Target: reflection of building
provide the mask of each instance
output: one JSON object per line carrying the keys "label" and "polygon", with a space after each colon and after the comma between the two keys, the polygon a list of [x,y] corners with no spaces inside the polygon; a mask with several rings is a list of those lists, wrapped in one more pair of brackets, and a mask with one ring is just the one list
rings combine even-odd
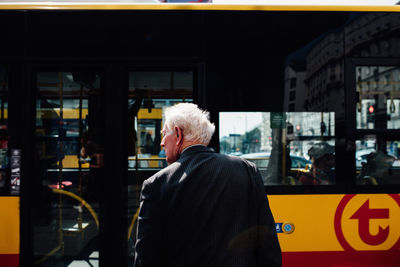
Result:
{"label": "reflection of building", "polygon": [[270,151],[272,148],[272,139],[271,141],[272,131],[270,125],[270,114],[269,112],[267,113],[262,113],[262,122],[260,126],[261,132],[261,151]]}
{"label": "reflection of building", "polygon": [[[295,136],[312,136],[316,137],[325,136],[325,137],[333,135],[335,131],[335,125],[334,123],[335,117],[334,113],[330,113],[324,112],[326,113],[314,112],[303,112],[301,113],[287,113],[287,121],[293,125],[294,127],[293,131]],[[322,122],[324,125],[324,129],[321,129]]]}
{"label": "reflection of building", "polygon": [[[338,117],[344,112],[344,58],[350,58],[355,57],[359,58],[368,57],[376,58],[395,57],[400,57],[400,14],[396,13],[366,13],[360,14],[358,13],[351,16],[346,24],[342,27],[324,34],[304,47],[299,49],[290,55],[287,59],[285,74],[285,92],[284,109],[290,111],[334,111]],[[306,68],[294,68],[293,65],[298,66],[301,59]],[[384,75],[377,74],[381,80],[385,79]],[[304,90],[304,96],[300,92]]]}
{"label": "reflection of building", "polygon": [[399,14],[393,13],[366,13],[365,15],[359,16],[346,25],[344,29],[346,37],[345,50],[346,55],[350,55],[356,57],[396,57],[400,56],[400,38],[399,33],[400,25]]}
{"label": "reflection of building", "polygon": [[242,135],[238,134],[230,134],[229,136],[225,136],[220,139],[220,152],[222,153],[226,153],[230,154],[231,153],[242,152]]}
{"label": "reflection of building", "polygon": [[[331,31],[333,32],[326,33],[311,49],[306,57],[306,75],[305,80],[306,88],[304,107],[305,110],[310,111],[344,111],[344,100],[343,82],[344,78],[343,73],[344,69],[343,50],[343,33],[340,31]],[[338,103],[342,103],[342,105],[338,107]]]}
{"label": "reflection of building", "polygon": [[379,115],[380,121],[384,123],[383,127],[390,129],[400,129],[400,67],[396,66],[358,66],[356,70],[357,89],[359,97],[357,105],[359,112],[357,112],[357,129],[375,129],[375,115]]}
{"label": "reflection of building", "polygon": [[285,68],[285,92],[288,92],[288,97],[285,97],[284,102],[284,106],[287,107],[287,111],[291,112],[292,111],[298,110],[303,107],[303,105],[305,98],[305,86],[304,82],[305,78],[305,63],[299,62],[292,62]]}

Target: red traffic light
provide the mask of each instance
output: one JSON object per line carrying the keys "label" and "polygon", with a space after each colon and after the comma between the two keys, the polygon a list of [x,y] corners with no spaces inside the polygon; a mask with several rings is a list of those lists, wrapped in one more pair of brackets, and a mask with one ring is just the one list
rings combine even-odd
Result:
{"label": "red traffic light", "polygon": [[372,105],[371,104],[368,108],[369,113],[374,113],[374,106]]}

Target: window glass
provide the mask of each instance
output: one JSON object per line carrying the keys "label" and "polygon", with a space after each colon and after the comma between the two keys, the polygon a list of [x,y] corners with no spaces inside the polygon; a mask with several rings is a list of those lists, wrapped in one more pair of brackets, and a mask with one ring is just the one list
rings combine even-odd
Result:
{"label": "window glass", "polygon": [[265,185],[330,185],[335,183],[335,162],[334,158],[335,150],[335,127],[334,123],[335,117],[333,112],[219,112],[219,129],[220,151],[222,153],[240,157],[255,163],[261,174]]}
{"label": "window glass", "polygon": [[294,77],[290,79],[290,88],[295,88],[296,86],[296,81],[297,83],[296,77]]}
{"label": "window glass", "polygon": [[368,130],[368,133],[362,133],[360,138],[356,141],[356,152],[355,157],[357,177],[357,184],[362,185],[377,185],[400,184],[399,153],[398,148],[399,142],[394,133],[385,131],[395,130],[400,129],[400,68],[397,66],[371,66],[356,66],[357,114],[357,129],[362,130]]}
{"label": "window glass", "polygon": [[[191,102],[191,99],[153,99],[149,100],[145,99],[142,103],[134,119],[135,130],[136,134],[136,141],[135,148],[137,153],[130,149],[130,155],[128,159],[128,167],[133,170],[140,169],[159,169],[166,166],[165,158],[165,154],[160,145],[162,137],[161,132],[163,125],[163,113],[164,109],[175,104],[183,101],[187,102]],[[130,108],[133,108],[137,100],[130,100]],[[147,101],[151,101],[151,108],[148,107]]]}
{"label": "window glass", "polygon": [[33,192],[33,231],[35,263],[41,266],[53,266],[73,264],[79,261],[78,257],[79,253],[97,253],[97,246],[99,222],[98,218],[100,197],[99,190],[103,174],[102,127],[100,123],[102,111],[100,100],[100,76],[94,72],[85,70],[77,72],[39,72],[36,76],[38,90],[36,104],[36,135],[35,176]]}
{"label": "window glass", "polygon": [[296,91],[291,91],[289,97],[289,101],[291,101],[295,100],[296,96]]}
{"label": "window glass", "polygon": [[161,138],[161,132],[163,124],[163,110],[167,107],[171,106],[179,102],[192,102],[193,80],[193,73],[189,71],[183,72],[171,72],[167,71],[161,72],[149,72],[139,71],[129,73],[129,91],[128,114],[129,123],[128,142],[128,168],[134,170],[143,169],[159,169],[166,166],[165,158],[165,154],[160,146]]}
{"label": "window glass", "polygon": [[366,136],[364,139],[356,141],[356,154],[357,184],[362,185],[381,185],[400,184],[400,141],[391,141],[377,142],[376,136]]}
{"label": "window glass", "polygon": [[400,68],[396,66],[356,66],[357,96],[357,129],[400,129]]}

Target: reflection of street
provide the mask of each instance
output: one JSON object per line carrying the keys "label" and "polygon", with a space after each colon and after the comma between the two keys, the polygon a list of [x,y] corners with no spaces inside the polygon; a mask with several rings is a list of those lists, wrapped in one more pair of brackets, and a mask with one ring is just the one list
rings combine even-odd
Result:
{"label": "reflection of street", "polygon": [[[53,199],[52,205],[53,207],[51,216],[52,216],[51,222],[47,225],[39,226],[34,226],[34,253],[36,266],[75,266],[76,261],[85,261],[92,262],[92,265],[79,265],[82,266],[97,266],[95,257],[93,257],[93,253],[98,251],[97,245],[98,229],[96,222],[91,213],[88,209],[80,206],[79,202],[69,197],[64,196],[62,202],[59,202],[58,196]],[[92,208],[98,212],[99,207],[99,203],[91,203]]]}
{"label": "reflection of street", "polygon": [[[292,154],[303,157],[308,158],[307,152],[309,148],[317,139],[319,140],[322,138],[329,139],[333,137],[335,132],[335,114],[332,112],[283,112],[286,119],[283,121],[282,128],[287,127],[286,137],[290,142],[290,149]],[[253,115],[257,118],[262,118],[262,121],[242,134],[231,133],[227,136],[220,136],[220,153],[239,155],[243,154],[272,151],[272,127],[277,123],[271,120],[271,112],[244,112],[243,114],[250,120]],[[220,112],[220,128],[223,127],[225,119],[229,120],[232,115],[237,112]],[[238,122],[236,124],[238,128],[248,128]],[[226,131],[223,128],[219,131]]]}
{"label": "reflection of street", "polygon": [[[309,149],[316,143],[324,140],[332,146],[335,145],[334,137],[335,129],[335,114],[332,112],[249,112],[244,114],[250,119],[252,115],[263,119],[260,123],[242,134],[229,134],[229,136],[222,136],[220,140],[220,152],[226,154],[242,157],[255,162],[263,178],[264,184],[269,185],[302,185],[298,178],[304,173],[308,172],[311,163],[309,153]],[[222,122],[236,112],[220,112],[220,119],[221,123]],[[242,125],[237,125],[238,128],[248,128]]]}
{"label": "reflection of street", "polygon": [[[286,159],[289,165],[287,168],[288,174],[278,183],[294,185],[298,185],[301,183],[297,180],[303,173],[307,173],[309,170],[312,162],[308,160],[303,157],[301,157],[294,155],[290,155],[290,159]],[[267,178],[268,172],[269,163],[271,155],[270,152],[260,152],[258,153],[253,153],[241,155],[240,157],[255,163],[262,177],[264,184],[268,184]]]}

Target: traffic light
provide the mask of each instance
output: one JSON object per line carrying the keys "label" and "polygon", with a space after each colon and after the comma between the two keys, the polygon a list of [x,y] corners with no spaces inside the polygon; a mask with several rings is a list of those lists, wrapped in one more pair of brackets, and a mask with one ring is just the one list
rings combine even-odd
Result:
{"label": "traffic light", "polygon": [[370,104],[369,106],[368,104],[367,111],[367,123],[371,123],[375,122],[375,115],[376,109],[375,105]]}

